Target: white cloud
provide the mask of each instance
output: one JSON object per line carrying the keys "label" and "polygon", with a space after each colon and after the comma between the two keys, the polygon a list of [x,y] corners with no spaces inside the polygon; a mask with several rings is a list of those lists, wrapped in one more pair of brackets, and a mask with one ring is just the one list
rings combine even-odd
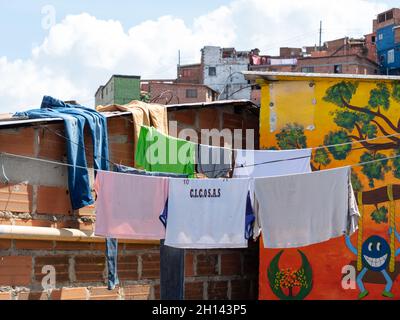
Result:
{"label": "white cloud", "polygon": [[86,13],[67,16],[64,20],[52,27],[43,42],[34,48],[30,59],[9,61],[6,57],[0,57],[0,112],[8,112],[25,109],[39,105],[43,95],[47,94],[63,99],[74,99],[93,107],[93,96],[98,86],[106,82],[112,73],[140,75],[144,78],[175,78],[178,50],[181,50],[184,62],[195,62],[200,60],[200,49],[205,45],[236,46],[240,51],[259,47],[263,53],[277,54],[279,46],[294,46],[313,45],[318,41],[319,20],[323,20],[324,41],[345,35],[358,36],[369,33],[372,28],[372,19],[381,11],[388,9],[385,4],[378,4],[364,0],[338,0],[334,1],[306,0],[301,1],[281,0],[233,0],[229,6],[222,6],[207,14],[196,18],[190,26],[181,19],[171,16],[164,16],[154,20],[148,20],[125,31],[120,21],[110,20],[101,20]]}

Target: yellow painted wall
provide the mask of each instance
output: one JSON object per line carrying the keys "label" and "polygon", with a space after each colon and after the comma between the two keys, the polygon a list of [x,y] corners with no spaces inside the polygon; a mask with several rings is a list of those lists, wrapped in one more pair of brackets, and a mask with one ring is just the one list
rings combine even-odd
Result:
{"label": "yellow painted wall", "polygon": [[[377,128],[376,136],[399,133],[398,125],[400,117],[400,104],[392,95],[389,99],[390,105],[389,110],[368,107],[371,94],[377,87],[379,83],[385,85],[389,93],[393,92],[395,82],[379,80],[375,81],[331,78],[303,78],[295,80],[282,80],[271,82],[260,82],[262,89],[262,99],[260,121],[260,149],[279,148],[277,136],[287,125],[296,123],[304,128],[307,147],[317,147],[323,145],[325,137],[331,132],[344,130],[334,122],[335,112],[349,110],[324,100],[328,89],[345,81],[358,86],[349,104],[379,112],[395,126],[397,131],[390,127],[388,123],[379,117],[374,118],[381,127],[373,122],[368,122]],[[357,299],[360,292],[358,287],[346,290],[342,286],[342,268],[347,265],[354,264],[357,258],[346,247],[344,238],[338,238],[324,243],[299,249],[305,254],[311,264],[313,281],[313,288],[305,299]],[[260,253],[260,290],[259,295],[260,299],[275,299],[279,298],[272,292],[267,274],[267,270],[272,260],[281,250],[264,249],[261,244]],[[376,209],[376,205],[366,205],[363,222],[364,230],[362,241],[366,240],[369,236],[376,235],[383,237],[390,244],[388,232],[389,224],[382,221],[378,223],[372,219],[371,214]],[[368,271],[364,279],[364,284],[369,293],[365,299],[383,299],[382,293],[385,287],[383,276],[378,272]],[[359,178],[365,192],[387,186],[389,184],[400,184],[399,180],[394,177],[392,170],[385,173],[383,180],[374,179],[374,187],[369,186],[369,180],[361,171],[362,167],[357,167],[352,170]],[[359,149],[351,151],[345,160],[336,160],[329,154],[331,162],[328,166],[320,166],[314,163],[314,170],[323,169],[355,164],[360,163],[360,158],[367,150],[359,143],[352,146]],[[300,268],[301,258],[297,250],[291,249],[284,251],[280,259],[280,268],[289,268],[293,270]],[[400,265],[396,263],[396,271],[390,274],[394,281],[391,291],[394,295],[394,299],[400,299],[400,283],[396,275],[400,270]],[[395,156],[395,149],[378,151],[378,153],[388,156]],[[353,130],[345,130],[348,135],[355,136],[360,134],[355,127]],[[394,141],[386,138],[373,141],[370,143],[389,143]],[[357,233],[351,237],[353,245],[357,245]],[[388,207],[388,202],[376,204],[378,208],[382,206]],[[396,218],[398,227],[400,225],[399,214]],[[396,240],[396,249],[400,246]]]}

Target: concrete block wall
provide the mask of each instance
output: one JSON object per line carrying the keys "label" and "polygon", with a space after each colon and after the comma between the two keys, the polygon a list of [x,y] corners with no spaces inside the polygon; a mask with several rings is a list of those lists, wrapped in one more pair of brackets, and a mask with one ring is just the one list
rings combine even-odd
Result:
{"label": "concrete block wall", "polygon": [[[151,244],[119,243],[119,274],[123,284],[113,292],[106,289],[105,246],[104,242],[84,242],[50,241],[33,238],[23,239],[0,238],[0,299],[22,300],[27,299],[159,299],[159,244]],[[66,167],[29,160],[3,156],[1,160],[10,183],[5,183],[4,178],[0,173],[0,225],[6,225],[93,230],[95,214],[93,205],[75,211],[71,210],[67,185],[67,172]],[[249,249],[239,250],[214,250],[188,251],[186,255],[185,286],[187,299],[256,299],[258,287],[258,243],[250,243]],[[57,161],[66,161],[65,141],[55,133],[64,134],[63,123],[51,123],[7,129],[0,129],[0,152],[5,152]],[[236,110],[233,106],[203,110],[177,110],[169,112],[169,120],[177,120],[180,129],[192,127],[197,129],[227,127],[243,128],[247,126],[258,128],[258,117],[244,110]],[[129,166],[133,166],[133,128],[129,115],[108,118],[109,144],[111,161]],[[42,289],[42,281],[47,274],[41,272],[44,265],[53,265],[56,270],[56,288],[48,291]],[[89,166],[92,166],[90,137],[87,132],[85,137]]]}

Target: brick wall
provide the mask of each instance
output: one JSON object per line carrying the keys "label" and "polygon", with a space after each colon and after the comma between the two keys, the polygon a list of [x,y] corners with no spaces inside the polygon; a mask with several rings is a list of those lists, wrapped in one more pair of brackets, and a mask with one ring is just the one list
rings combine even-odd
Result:
{"label": "brick wall", "polygon": [[[75,242],[42,240],[32,237],[27,240],[0,238],[0,299],[159,299],[159,245],[152,244],[121,243],[119,249],[119,275],[122,281],[121,287],[109,292],[106,287],[106,271],[104,251],[104,242]],[[13,182],[9,184],[0,183],[0,225],[29,226],[55,228],[68,228],[92,231],[95,218],[93,205],[76,211],[71,210],[67,185],[67,172],[65,167],[45,164],[29,160],[3,157],[3,164],[8,177]],[[253,299],[257,298],[258,276],[258,246],[252,242],[247,250],[210,250],[188,251],[186,255],[185,286],[187,299]],[[65,141],[51,131],[64,134],[63,124],[50,122],[43,126],[35,125],[16,128],[0,129],[0,151],[58,161],[66,161]],[[169,112],[169,120],[177,120],[180,129],[191,127],[198,129],[219,127],[238,128],[252,127],[258,130],[258,117],[248,111],[229,106],[221,108],[209,108],[205,110],[176,110]],[[111,161],[131,166],[133,165],[133,128],[129,116],[108,118],[109,144]],[[53,265],[56,270],[56,288],[49,292],[42,291],[41,283],[46,274],[41,273],[44,265]],[[86,133],[86,148],[91,151],[91,144],[88,133]],[[87,151],[87,158],[91,167],[91,152]]]}
{"label": "brick wall", "polygon": [[342,56],[329,57],[309,58],[304,58],[298,59],[298,62],[296,71],[301,72],[303,67],[314,67],[314,73],[334,73],[334,65],[342,65],[342,74],[366,74],[376,74],[378,66],[374,63],[365,58],[354,55],[344,55]]}
{"label": "brick wall", "polygon": [[[44,300],[77,299],[81,300],[116,299],[160,299],[160,293],[160,262],[159,245],[119,244],[118,270],[121,285],[111,292],[106,286],[106,268],[104,254],[105,247],[104,243],[79,243],[54,241],[0,240],[0,300],[33,300],[40,299]],[[257,299],[258,265],[258,247],[253,242],[247,250],[203,250],[187,251],[185,259],[185,299]],[[48,265],[54,266],[56,273],[56,288],[49,290],[43,290],[42,283],[49,272],[42,268]]]}
{"label": "brick wall", "polygon": [[[188,84],[179,83],[171,84],[153,82],[149,82],[148,87],[148,91],[151,96],[151,100],[159,97],[162,93],[166,93],[156,101],[156,102],[160,104],[169,104],[205,102],[210,102],[215,100],[215,94],[211,89],[204,85]],[[197,90],[197,97],[187,97],[186,90]],[[171,95],[164,92],[171,91]]]}

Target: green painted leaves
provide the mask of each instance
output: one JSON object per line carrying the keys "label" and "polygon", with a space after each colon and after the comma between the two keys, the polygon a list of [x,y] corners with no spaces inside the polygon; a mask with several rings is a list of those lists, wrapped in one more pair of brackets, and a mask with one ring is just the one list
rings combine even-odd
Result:
{"label": "green painted leaves", "polygon": [[371,90],[370,94],[369,105],[371,107],[374,109],[381,107],[385,110],[388,110],[390,106],[390,93],[388,88],[386,84],[382,83],[378,83],[376,89]]}
{"label": "green painted leaves", "polygon": [[329,102],[333,103],[338,106],[343,107],[345,106],[344,102],[350,103],[351,100],[357,89],[358,85],[356,82],[343,81],[331,87],[326,91],[326,95],[323,99],[327,102]]}
{"label": "green painted leaves", "polygon": [[[362,171],[365,176],[369,179],[369,186],[374,189],[375,186],[374,179],[379,180],[384,180],[385,174],[390,171],[390,167],[388,164],[389,160],[381,160],[383,161],[378,161],[366,164],[362,166]],[[374,160],[378,160],[387,158],[387,156],[383,154],[379,153],[374,154],[369,152],[365,152],[360,158],[360,163],[369,162]]]}
{"label": "green painted leaves", "polygon": [[[335,145],[340,144],[347,143],[351,142],[351,138],[349,137],[347,132],[343,130],[339,131],[333,132],[331,132],[326,136],[325,137],[324,141],[324,145]],[[352,145],[350,144],[346,144],[346,145],[331,147],[328,148],[329,151],[336,160],[345,160],[352,149]]]}
{"label": "green painted leaves", "polygon": [[305,148],[307,147],[306,138],[304,131],[304,127],[295,123],[293,124],[288,124],[282,129],[280,133],[276,134],[276,138],[278,143],[279,148],[283,150],[296,149]]}

